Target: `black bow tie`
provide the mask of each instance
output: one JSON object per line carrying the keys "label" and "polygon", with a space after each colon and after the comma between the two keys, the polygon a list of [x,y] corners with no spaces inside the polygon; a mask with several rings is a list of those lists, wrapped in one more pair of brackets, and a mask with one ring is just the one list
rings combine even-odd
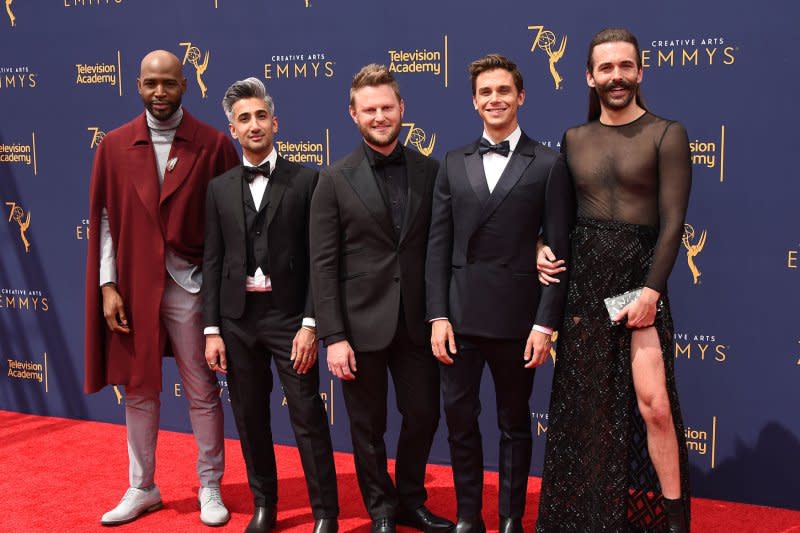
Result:
{"label": "black bow tie", "polygon": [[242,165],[243,171],[243,177],[248,183],[252,183],[256,176],[262,175],[268,177],[270,173],[270,165],[269,161],[268,161],[258,166],[252,166]]}
{"label": "black bow tie", "polygon": [[391,154],[385,155],[375,152],[374,155],[374,164],[375,168],[381,168],[393,164],[399,164],[403,162],[404,158],[403,151],[401,150],[395,150],[390,153]]}
{"label": "black bow tie", "polygon": [[482,156],[489,152],[494,152],[504,157],[508,157],[510,150],[510,144],[508,140],[505,140],[497,144],[492,144],[488,139],[482,138],[479,145],[479,154]]}

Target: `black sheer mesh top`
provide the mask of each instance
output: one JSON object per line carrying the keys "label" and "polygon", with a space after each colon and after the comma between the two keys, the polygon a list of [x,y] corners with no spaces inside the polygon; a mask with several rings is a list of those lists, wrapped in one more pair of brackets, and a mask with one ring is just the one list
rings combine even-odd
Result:
{"label": "black sheer mesh top", "polygon": [[635,120],[622,126],[607,126],[597,120],[567,131],[561,144],[575,185],[578,217],[600,219],[649,226],[658,230],[658,238],[651,267],[644,285],[663,293],[680,245],[691,184],[691,163],[687,133],[682,124],[666,120],[647,112]]}

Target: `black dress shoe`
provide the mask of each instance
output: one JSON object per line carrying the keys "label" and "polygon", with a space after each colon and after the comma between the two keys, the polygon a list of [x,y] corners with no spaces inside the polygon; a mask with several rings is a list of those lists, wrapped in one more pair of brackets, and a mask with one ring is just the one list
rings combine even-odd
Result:
{"label": "black dress shoe", "polygon": [[485,525],[481,517],[479,516],[469,518],[459,517],[455,527],[455,533],[485,533],[486,531]]}
{"label": "black dress shoe", "polygon": [[338,533],[338,518],[323,518],[321,519],[317,519],[314,524],[313,533]]}
{"label": "black dress shoe", "polygon": [[524,533],[522,522],[521,518],[510,518],[501,516],[499,524],[499,533]]}
{"label": "black dress shoe", "polygon": [[396,533],[395,519],[389,518],[380,518],[372,521],[371,533]]}
{"label": "black dress shoe", "polygon": [[455,526],[451,521],[435,515],[428,509],[424,506],[422,506],[412,511],[398,511],[397,518],[397,523],[401,525],[412,527],[426,533],[443,533],[451,531]]}
{"label": "black dress shoe", "polygon": [[253,516],[244,533],[269,533],[276,526],[277,512],[275,507],[262,507],[256,506]]}

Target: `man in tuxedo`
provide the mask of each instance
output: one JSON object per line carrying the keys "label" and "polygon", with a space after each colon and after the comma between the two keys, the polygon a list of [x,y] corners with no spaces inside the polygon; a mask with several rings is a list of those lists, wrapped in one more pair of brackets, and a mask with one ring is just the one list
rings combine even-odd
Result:
{"label": "man in tuxedo", "polygon": [[562,255],[568,253],[568,229],[574,211],[569,177],[562,156],[526,136],[519,127],[517,113],[525,100],[522,76],[513,61],[493,53],[470,64],[474,107],[483,121],[483,137],[446,155],[436,180],[426,266],[427,318],[432,321],[431,343],[434,355],[441,362],[442,386],[458,509],[457,533],[484,532],[485,526],[481,516],[483,473],[483,452],[478,420],[480,409],[479,388],[484,365],[488,364],[495,386],[500,443],[499,530],[503,533],[521,533],[532,448],[529,398],[532,391],[535,367],[543,363],[549,353],[553,329],[561,323],[567,283],[541,288],[536,273],[536,242],[541,231]]}
{"label": "man in tuxedo", "polygon": [[270,424],[271,360],[273,358],[286,396],[290,417],[307,482],[310,501],[315,520],[314,533],[335,533],[338,528],[338,496],[332,446],[325,409],[319,393],[319,378],[314,307],[310,292],[308,226],[312,194],[317,181],[317,173],[278,156],[272,141],[278,129],[273,100],[257,77],[235,82],[223,97],[223,107],[229,121],[231,135],[241,143],[244,163],[217,177],[209,184],[206,202],[206,242],[203,265],[206,282],[203,290],[207,364],[213,369],[227,373],[230,396],[256,510],[245,532],[269,532],[276,526],[277,474]]}
{"label": "man in tuxedo", "polygon": [[218,131],[194,118],[180,105],[187,85],[178,57],[168,51],[156,50],[143,57],[137,87],[146,111],[105,136],[95,155],[90,187],[90,225],[94,234],[88,247],[86,287],[85,391],[94,393],[108,384],[124,386],[130,486],[117,506],[101,517],[102,525],[121,525],[163,505],[154,478],[162,380],[162,355],[168,345],[172,349],[189,405],[189,415],[198,450],[200,519],[208,525],[222,525],[230,519],[219,490],[224,468],[223,417],[216,376],[203,359],[201,268],[203,249],[203,209],[206,187],[211,178],[237,164],[238,158],[233,143]]}
{"label": "man in tuxedo", "polygon": [[[340,379],[351,428],[357,477],[374,533],[393,533],[397,522],[429,532],[449,531],[453,524],[432,514],[425,506],[427,495],[424,485],[426,463],[439,418],[439,375],[436,363],[427,351],[429,328],[424,319],[424,264],[430,217],[432,190],[438,163],[398,144],[404,107],[397,83],[385,67],[373,64],[363,67],[354,77],[350,93],[350,114],[364,139],[350,154],[323,171],[312,202],[311,233],[312,282],[319,335],[327,347],[328,369]],[[391,372],[402,422],[397,451],[395,485],[388,474],[384,439],[387,415],[387,369]]]}

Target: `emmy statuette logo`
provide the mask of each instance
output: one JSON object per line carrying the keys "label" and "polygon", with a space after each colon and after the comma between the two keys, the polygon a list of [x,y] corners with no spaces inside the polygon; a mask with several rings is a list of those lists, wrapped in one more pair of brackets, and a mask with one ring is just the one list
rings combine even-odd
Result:
{"label": "emmy statuette logo", "polygon": [[113,385],[113,390],[117,403],[117,405],[121,405],[123,397],[122,393],[117,385]]}
{"label": "emmy statuette logo", "polygon": [[536,32],[531,49],[532,54],[538,49],[543,50],[547,55],[549,59],[549,69],[554,81],[556,90],[561,90],[563,78],[556,69],[555,65],[563,56],[566,50],[567,36],[562,37],[557,49],[554,52],[553,47],[557,40],[556,36],[553,31],[547,30],[543,25],[532,25],[527,28]]}
{"label": "emmy statuette logo", "polygon": [[[24,245],[26,254],[30,252],[30,243],[26,236],[26,233],[30,226],[31,214],[29,210],[26,214],[23,208],[15,202],[5,202],[8,207],[9,205],[10,211],[8,220],[9,224],[13,221],[17,222],[19,227],[20,237]],[[23,221],[23,216],[26,219]]]}
{"label": "emmy statuette logo", "polygon": [[202,64],[199,63],[202,54],[201,50],[190,42],[180,42],[179,45],[186,47],[186,52],[181,63],[185,65],[187,61],[195,68],[196,74],[196,80],[201,92],[201,97],[206,99],[207,87],[202,78],[203,75],[207,69],[209,60],[209,51],[206,51]]}
{"label": "emmy statuette logo", "polygon": [[87,130],[92,133],[90,144],[90,148],[96,148],[100,143],[103,139],[105,137],[106,133],[102,131],[97,127],[88,127]]}
{"label": "emmy statuette logo", "polygon": [[402,127],[406,127],[410,128],[402,145],[407,146],[410,144],[416,148],[423,156],[429,156],[432,152],[435,146],[436,140],[436,133],[432,134],[426,147],[425,144],[427,137],[426,132],[420,128],[416,127],[415,123],[412,122],[408,123],[402,123]]}
{"label": "emmy statuette logo", "polygon": [[14,27],[15,25],[16,18],[11,8],[11,4],[13,3],[13,0],[5,0],[5,9],[7,14],[9,18],[11,27]]}
{"label": "emmy statuette logo", "polygon": [[682,240],[683,244],[687,251],[687,262],[693,277],[693,284],[699,284],[699,279],[702,274],[695,263],[694,259],[703,249],[706,243],[707,237],[707,231],[703,230],[696,242],[692,242],[695,238],[696,234],[693,226],[689,224],[685,224]]}

